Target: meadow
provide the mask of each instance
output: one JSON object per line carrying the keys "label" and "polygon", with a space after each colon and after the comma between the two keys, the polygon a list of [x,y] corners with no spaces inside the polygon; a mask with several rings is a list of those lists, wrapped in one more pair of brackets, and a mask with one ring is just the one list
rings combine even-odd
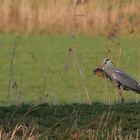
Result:
{"label": "meadow", "polygon": [[[0,64],[1,62],[0,69],[1,73],[0,78],[0,101],[1,105],[19,104],[26,103],[49,103],[53,104],[74,103],[87,103],[98,102],[110,104],[117,102],[118,95],[116,90],[109,81],[104,80],[93,75],[93,69],[97,68],[102,62],[105,57],[111,57],[115,65],[120,68],[124,70],[137,80],[139,81],[140,75],[140,66],[139,62],[140,56],[140,52],[139,45],[140,47],[139,37],[118,37],[111,40],[107,38],[102,36],[84,35],[80,34],[74,39],[71,34],[55,35],[20,35],[17,40],[17,35],[7,34],[0,34],[0,57],[1,55]],[[134,102],[139,101],[139,97],[136,93],[126,92],[126,102]],[[17,42],[15,45],[15,41]]]}
{"label": "meadow", "polygon": [[99,66],[105,57],[110,57],[115,65],[133,76],[136,80],[140,81],[140,44],[138,36],[122,36],[122,35],[113,37],[93,35],[91,34],[76,34],[76,37],[72,34],[45,34],[41,35],[37,34],[9,34],[0,34],[0,74],[0,120],[1,124],[0,133],[0,139],[9,140],[15,139],[40,140],[56,139],[60,140],[64,139],[81,140],[89,139],[110,140],[114,139],[133,140],[138,140],[140,136],[139,133],[140,126],[139,121],[139,95],[131,92],[126,92],[125,103],[118,105],[118,90],[109,83],[111,82],[93,75],[93,70]]}
{"label": "meadow", "polygon": [[115,139],[122,140],[136,140],[140,139],[140,115],[139,111],[140,105],[140,95],[130,92],[125,92],[125,100],[124,104],[118,104],[118,90],[111,84],[109,80],[99,78],[93,74],[93,70],[100,65],[105,57],[111,58],[115,66],[125,71],[140,82],[140,39],[139,35],[140,31],[140,2],[137,0],[53,0],[0,0],[0,66],[0,140],[62,140],[111,140]]}

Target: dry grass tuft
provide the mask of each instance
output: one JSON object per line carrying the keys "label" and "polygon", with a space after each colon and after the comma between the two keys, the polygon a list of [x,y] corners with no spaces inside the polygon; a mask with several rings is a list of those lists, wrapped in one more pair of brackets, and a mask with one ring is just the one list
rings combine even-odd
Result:
{"label": "dry grass tuft", "polygon": [[18,139],[23,140],[37,140],[39,135],[39,133],[40,132],[36,131],[36,128],[32,128],[28,127],[24,124],[17,124],[14,129],[8,132],[6,131],[1,127],[0,132],[0,140],[20,140]]}

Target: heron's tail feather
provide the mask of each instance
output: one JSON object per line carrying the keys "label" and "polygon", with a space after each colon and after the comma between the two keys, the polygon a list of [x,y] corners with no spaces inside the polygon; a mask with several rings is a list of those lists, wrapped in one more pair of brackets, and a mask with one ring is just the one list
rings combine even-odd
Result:
{"label": "heron's tail feather", "polygon": [[137,89],[133,89],[133,91],[139,94],[140,94],[140,86],[138,85]]}

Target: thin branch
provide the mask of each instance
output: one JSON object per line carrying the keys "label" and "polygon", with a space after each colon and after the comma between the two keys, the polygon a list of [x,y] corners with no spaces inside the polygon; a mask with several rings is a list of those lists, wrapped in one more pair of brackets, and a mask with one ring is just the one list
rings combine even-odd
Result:
{"label": "thin branch", "polygon": [[18,45],[18,43],[21,39],[20,36],[17,36],[14,43],[13,49],[11,55],[10,63],[9,74],[9,82],[8,87],[7,100],[9,97],[10,93],[10,89],[11,83],[13,79],[13,75],[14,69],[13,71],[14,67],[14,61],[16,49]]}

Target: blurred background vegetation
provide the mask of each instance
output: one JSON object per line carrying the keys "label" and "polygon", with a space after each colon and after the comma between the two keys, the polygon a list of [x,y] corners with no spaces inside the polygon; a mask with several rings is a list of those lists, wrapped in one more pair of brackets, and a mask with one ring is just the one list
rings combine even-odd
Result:
{"label": "blurred background vegetation", "polygon": [[9,32],[32,33],[70,33],[74,30],[84,33],[103,34],[107,34],[112,31],[116,33],[120,32],[121,33],[130,34],[134,32],[136,34],[140,32],[140,2],[137,0],[19,0],[0,0],[0,20],[1,18],[0,27],[0,32]]}

